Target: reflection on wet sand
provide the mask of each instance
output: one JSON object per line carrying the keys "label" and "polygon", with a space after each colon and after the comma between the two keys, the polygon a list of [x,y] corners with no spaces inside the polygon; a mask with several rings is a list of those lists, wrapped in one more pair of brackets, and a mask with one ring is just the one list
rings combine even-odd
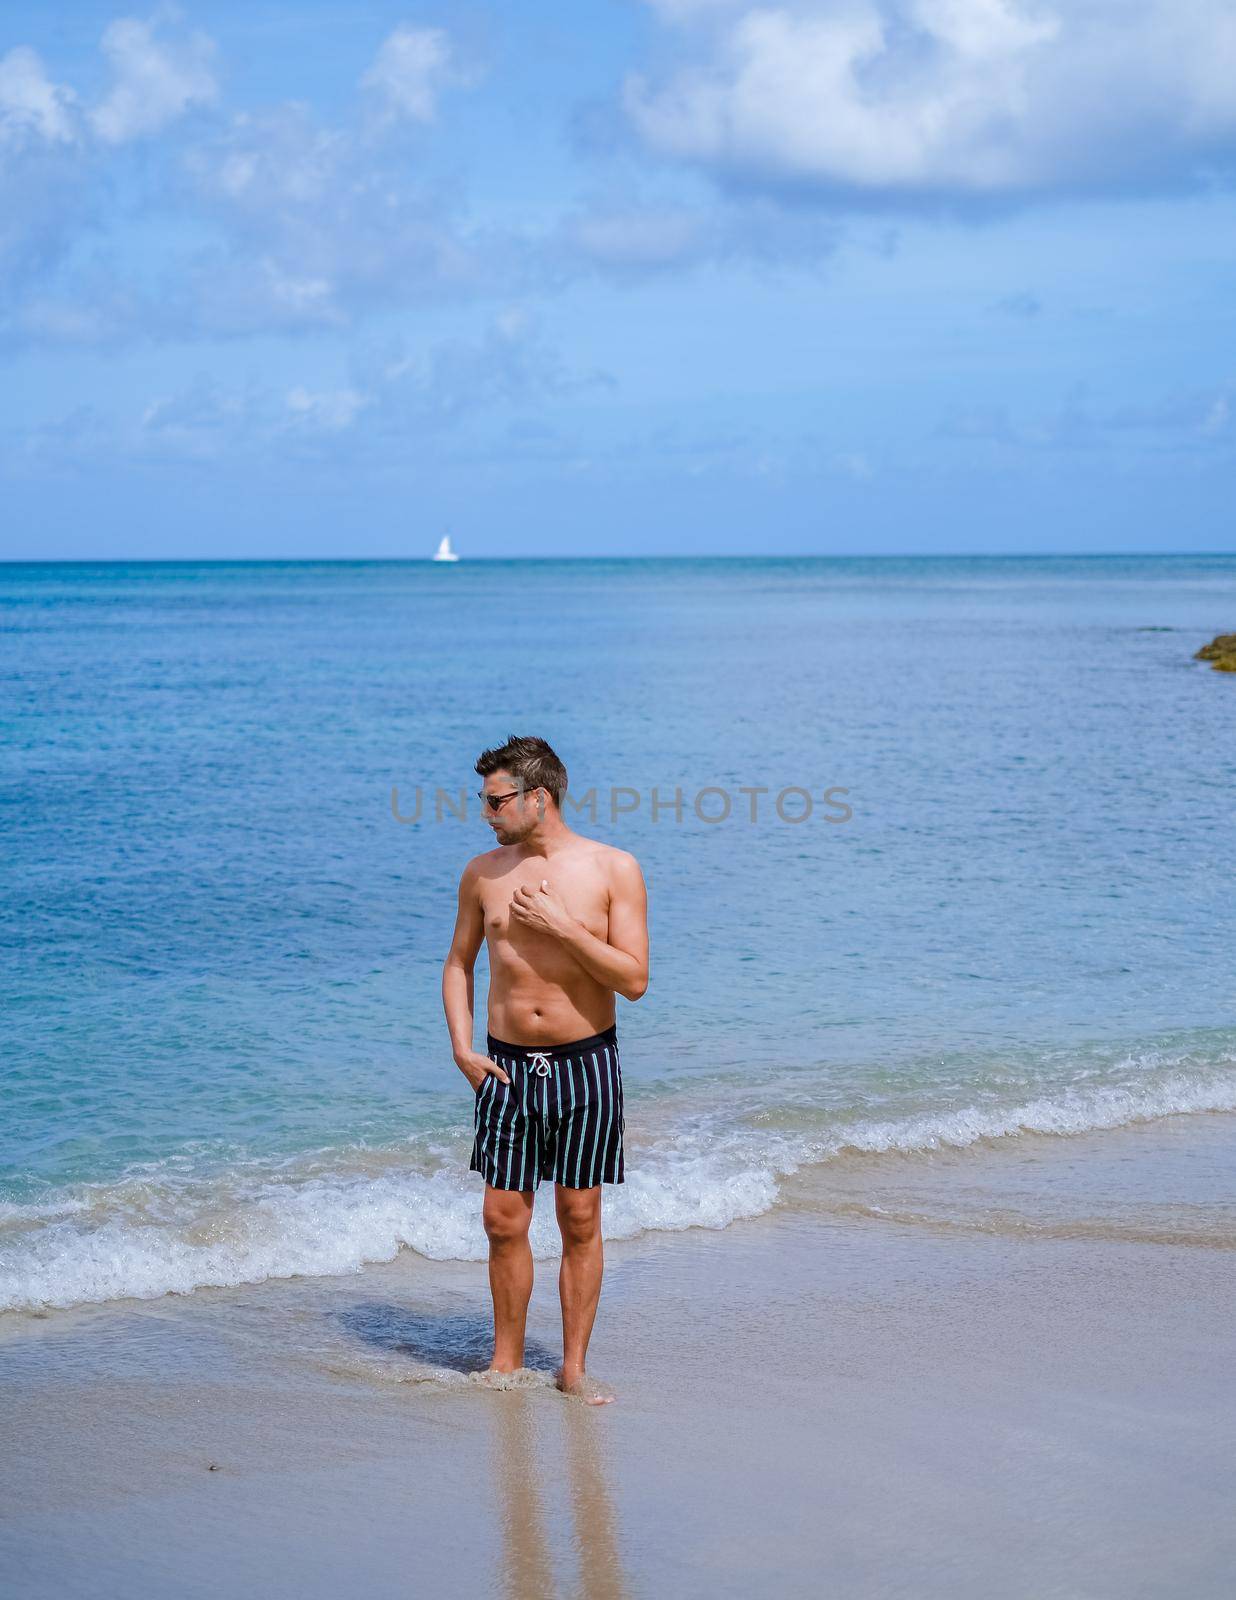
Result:
{"label": "reflection on wet sand", "polygon": [[605,1422],[589,1408],[571,1401],[559,1402],[563,1449],[554,1451],[545,1392],[513,1390],[492,1394],[494,1478],[499,1499],[502,1546],[502,1592],[511,1600],[545,1600],[558,1594],[544,1504],[547,1486],[565,1481],[573,1523],[573,1542],[579,1566],[579,1581],[571,1592],[586,1600],[623,1600],[629,1591],[620,1565],[616,1518],[606,1482],[600,1432]]}
{"label": "reflection on wet sand", "polygon": [[[592,1600],[624,1600],[630,1591],[621,1566],[617,1521],[609,1489],[606,1445],[613,1426],[607,1406],[598,1408],[561,1396],[551,1384],[552,1353],[549,1347],[529,1338],[524,1356],[534,1364],[516,1376],[516,1387],[488,1387],[476,1398],[489,1416],[493,1490],[477,1511],[493,1515],[502,1544],[500,1591],[511,1600],[550,1600],[561,1592]],[[461,1313],[425,1312],[376,1298],[351,1304],[335,1320],[343,1333],[384,1357],[396,1357],[429,1375],[454,1372],[478,1379],[492,1343],[492,1322],[470,1310]],[[579,1581],[561,1591],[554,1570],[555,1549],[566,1548],[563,1539],[556,1539],[552,1500],[566,1493]]]}
{"label": "reflection on wet sand", "polygon": [[582,1404],[569,1402],[562,1407],[567,1475],[574,1527],[574,1540],[580,1571],[579,1595],[586,1600],[620,1600],[629,1593],[621,1565],[614,1507],[608,1490],[603,1452],[608,1419]]}

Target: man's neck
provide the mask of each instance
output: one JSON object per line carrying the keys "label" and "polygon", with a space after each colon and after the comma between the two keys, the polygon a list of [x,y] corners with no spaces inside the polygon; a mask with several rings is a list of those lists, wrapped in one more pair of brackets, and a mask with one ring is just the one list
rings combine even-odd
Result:
{"label": "man's neck", "polygon": [[546,818],[520,845],[522,858],[549,858],[566,850],[577,836],[557,817],[552,819]]}

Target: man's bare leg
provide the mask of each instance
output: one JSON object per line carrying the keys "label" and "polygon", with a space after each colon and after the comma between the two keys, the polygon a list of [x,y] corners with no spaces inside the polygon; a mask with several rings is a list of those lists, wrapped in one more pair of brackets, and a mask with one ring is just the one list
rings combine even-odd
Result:
{"label": "man's bare leg", "polygon": [[603,1272],[603,1250],[601,1230],[601,1185],[579,1190],[555,1184],[557,1218],[562,1238],[562,1258],[559,1283],[562,1310],[564,1362],[555,1377],[559,1389],[595,1405],[612,1400],[614,1396],[590,1379],[585,1371],[585,1358],[600,1295]]}
{"label": "man's bare leg", "polygon": [[482,1221],[489,1241],[489,1276],[494,1312],[494,1353],[488,1371],[510,1373],[523,1367],[526,1320],[534,1275],[533,1260],[528,1235],[533,1212],[534,1191],[502,1190],[486,1184]]}

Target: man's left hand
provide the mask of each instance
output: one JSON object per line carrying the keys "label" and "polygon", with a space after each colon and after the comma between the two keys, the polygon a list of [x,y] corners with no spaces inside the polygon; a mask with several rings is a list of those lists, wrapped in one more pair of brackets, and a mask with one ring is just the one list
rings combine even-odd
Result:
{"label": "man's left hand", "polygon": [[511,916],[519,924],[553,936],[561,936],[576,924],[558,893],[543,879],[538,888],[522,885],[516,889],[511,901]]}

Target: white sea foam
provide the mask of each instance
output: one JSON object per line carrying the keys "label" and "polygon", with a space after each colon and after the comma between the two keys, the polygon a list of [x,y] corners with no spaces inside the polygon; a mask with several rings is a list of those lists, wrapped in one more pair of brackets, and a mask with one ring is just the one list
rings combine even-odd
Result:
{"label": "white sea foam", "polygon": [[943,1146],[964,1147],[982,1139],[994,1139],[1029,1133],[1064,1135],[1101,1131],[1169,1115],[1236,1110],[1236,1073],[1230,1071],[1196,1076],[1174,1073],[1149,1083],[1082,1087],[1061,1090],[1009,1108],[970,1106],[957,1111],[934,1113],[886,1122],[864,1121],[846,1130],[837,1147],[872,1153],[891,1151],[925,1151]]}
{"label": "white sea foam", "polygon": [[86,1201],[65,1195],[42,1203],[31,1202],[27,1203],[0,1201],[0,1227],[28,1226],[32,1222],[39,1222],[51,1219],[57,1219],[72,1213],[88,1209]]}
{"label": "white sea foam", "polygon": [[[488,1252],[480,1220],[480,1179],[466,1172],[466,1153],[413,1142],[403,1151],[336,1153],[332,1172],[323,1155],[291,1167],[235,1169],[226,1178],[192,1181],[151,1172],[109,1187],[80,1187],[57,1204],[6,1208],[5,1246],[0,1251],[0,1310],[69,1306],[300,1276],[339,1275],[394,1258],[403,1247],[435,1260],[482,1261]],[[783,1175],[842,1153],[911,1153],[1029,1134],[1066,1135],[1109,1129],[1164,1116],[1236,1109],[1236,1072],[1212,1063],[1201,1069],[1153,1068],[1124,1082],[1076,1085],[1015,1104],[974,1105],[876,1120],[819,1113],[793,1132],[746,1125],[721,1104],[684,1113],[684,1120],[627,1147],[627,1182],[605,1192],[605,1236],[624,1239],[648,1230],[717,1229],[774,1207]],[[533,1217],[532,1246],[541,1258],[556,1254],[558,1237],[550,1205],[541,1204]],[[12,1226],[24,1208],[29,1225],[23,1233]]]}

